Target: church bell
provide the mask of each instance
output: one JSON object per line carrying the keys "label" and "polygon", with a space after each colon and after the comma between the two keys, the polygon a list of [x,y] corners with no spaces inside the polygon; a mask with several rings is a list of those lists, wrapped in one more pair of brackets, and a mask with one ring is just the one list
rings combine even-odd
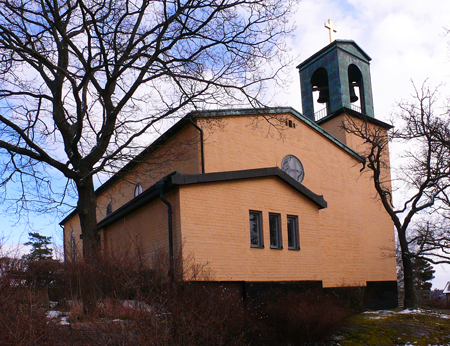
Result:
{"label": "church bell", "polygon": [[329,99],[329,93],[328,88],[319,88],[315,90],[319,90],[319,96],[317,100],[317,102],[323,104],[323,103],[327,103]]}
{"label": "church bell", "polygon": [[317,100],[318,103],[326,103],[328,101],[329,95],[328,90],[323,90],[319,92],[319,96]]}
{"label": "church bell", "polygon": [[359,85],[357,85],[356,83],[350,86],[350,102],[353,103],[357,101],[358,101],[358,96],[356,95],[354,87]]}

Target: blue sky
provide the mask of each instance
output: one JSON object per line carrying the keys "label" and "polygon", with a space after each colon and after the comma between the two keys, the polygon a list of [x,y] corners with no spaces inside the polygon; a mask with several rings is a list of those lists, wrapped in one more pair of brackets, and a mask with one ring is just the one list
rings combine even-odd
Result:
{"label": "blue sky", "polygon": [[[371,72],[374,101],[375,117],[385,121],[389,119],[396,103],[404,99],[408,99],[413,92],[412,81],[420,86],[427,77],[432,85],[442,84],[440,91],[443,96],[450,95],[449,84],[450,71],[449,36],[445,36],[444,27],[450,27],[450,0],[352,0],[346,1],[302,0],[294,17],[297,28],[291,41],[292,53],[296,58],[288,72],[291,77],[291,82],[286,84],[284,90],[276,90],[277,95],[275,99],[278,104],[291,106],[301,112],[301,103],[298,73],[294,67],[329,43],[328,32],[323,25],[330,18],[337,28],[336,39],[353,39],[371,58]],[[27,226],[25,214],[17,225],[13,218],[3,214],[2,228],[4,237],[11,243],[16,244],[27,240],[27,233],[30,229],[52,237],[57,243],[61,244],[61,230],[58,224],[59,217],[46,216],[39,218],[33,218],[32,227]],[[439,266],[437,276],[433,283],[435,288],[442,288],[450,278],[450,267]],[[392,148],[392,160],[395,160],[395,148]]]}

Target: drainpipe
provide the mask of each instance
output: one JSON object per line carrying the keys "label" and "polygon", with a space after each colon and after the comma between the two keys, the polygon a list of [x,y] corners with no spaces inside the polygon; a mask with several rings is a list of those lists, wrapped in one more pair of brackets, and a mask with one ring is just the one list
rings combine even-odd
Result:
{"label": "drainpipe", "polygon": [[160,181],[155,184],[156,188],[159,193],[161,201],[167,205],[168,209],[168,226],[169,248],[169,277],[171,282],[175,281],[174,280],[174,260],[173,239],[172,216],[172,207],[169,201],[164,198],[164,193],[165,183],[164,181]]}
{"label": "drainpipe", "polygon": [[202,173],[203,175],[205,172],[204,153],[203,134],[203,130],[191,119],[193,118],[189,118],[189,120],[194,127],[200,132],[201,157]]}
{"label": "drainpipe", "polygon": [[66,262],[66,249],[65,232],[65,226],[61,224],[58,225],[62,228],[63,236],[63,242],[64,258],[64,262]]}

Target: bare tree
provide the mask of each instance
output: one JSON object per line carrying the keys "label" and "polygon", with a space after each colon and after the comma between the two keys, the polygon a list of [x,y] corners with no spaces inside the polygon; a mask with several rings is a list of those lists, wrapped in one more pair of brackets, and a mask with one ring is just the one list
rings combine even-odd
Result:
{"label": "bare tree", "polygon": [[[448,209],[444,203],[447,199],[450,185],[450,146],[446,144],[450,139],[449,127],[450,113],[447,107],[439,114],[437,89],[432,90],[424,83],[420,89],[415,88],[414,101],[399,104],[399,111],[396,115],[397,128],[392,129],[389,134],[383,129],[349,117],[345,121],[343,127],[346,132],[363,139],[365,149],[361,154],[367,158],[364,171],[370,172],[378,196],[393,221],[396,230],[403,268],[405,296],[404,308],[412,308],[416,305],[414,286],[413,261],[422,259],[434,264],[443,263],[450,263],[450,237],[448,228],[442,222],[448,215]],[[389,150],[388,146],[392,141],[404,149],[398,163],[396,178],[393,183],[398,201],[394,205],[388,164]]]}
{"label": "bare tree", "polygon": [[19,200],[22,206],[28,206],[30,202],[63,203],[70,184],[56,200],[51,183],[56,171],[74,185],[83,238],[83,251],[86,260],[96,255],[98,249],[96,206],[93,177],[108,167],[118,167],[140,148],[137,138],[148,132],[157,122],[197,107],[245,104],[258,105],[265,81],[277,76],[286,52],[283,40],[290,31],[288,20],[296,0],[159,0],[0,0],[0,113],[1,187],[12,181],[21,185]]}

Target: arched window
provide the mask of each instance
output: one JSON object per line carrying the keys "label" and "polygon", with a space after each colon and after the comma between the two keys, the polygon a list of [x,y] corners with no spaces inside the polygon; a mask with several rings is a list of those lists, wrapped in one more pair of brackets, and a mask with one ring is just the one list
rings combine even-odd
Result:
{"label": "arched window", "polygon": [[350,101],[352,109],[361,113],[365,113],[364,91],[363,86],[363,81],[362,74],[359,68],[354,64],[350,64],[348,68],[349,88]]}
{"label": "arched window", "polygon": [[137,183],[134,190],[134,197],[136,197],[142,193],[143,192],[143,188],[141,184],[139,183]]}
{"label": "arched window", "polygon": [[111,214],[113,210],[112,208],[112,204],[110,202],[107,206],[106,210],[106,214],[107,216]]}
{"label": "arched window", "polygon": [[321,67],[315,71],[311,77],[311,82],[313,94],[314,112],[316,121],[328,115],[330,111],[330,96],[329,89],[328,74],[325,68]]}

